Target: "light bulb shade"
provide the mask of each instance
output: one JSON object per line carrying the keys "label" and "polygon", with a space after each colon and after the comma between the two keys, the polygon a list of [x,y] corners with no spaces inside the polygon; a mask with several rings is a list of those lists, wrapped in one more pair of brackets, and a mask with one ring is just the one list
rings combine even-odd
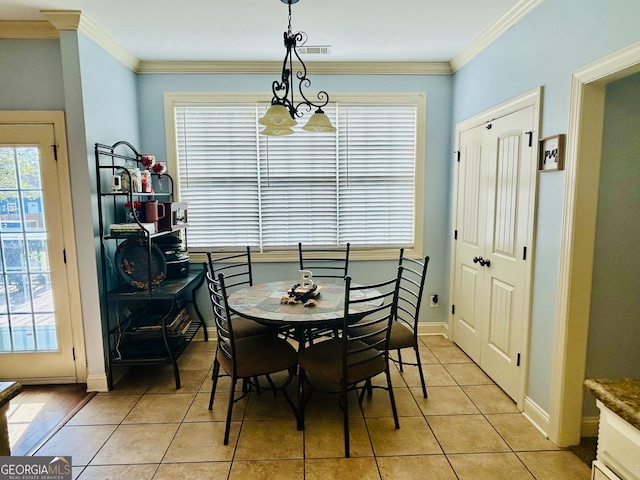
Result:
{"label": "light bulb shade", "polygon": [[306,124],[306,125],[302,127],[305,131],[326,133],[335,132],[336,128],[332,125],[329,119],[325,113],[319,110],[314,113]]}
{"label": "light bulb shade", "polygon": [[273,126],[283,128],[291,127],[296,125],[297,121],[291,117],[288,109],[283,105],[275,104],[270,106],[264,116],[258,120],[258,123],[267,127]]}
{"label": "light bulb shade", "polygon": [[290,135],[294,133],[292,129],[288,127],[267,126],[259,133],[263,135],[274,136],[281,136]]}

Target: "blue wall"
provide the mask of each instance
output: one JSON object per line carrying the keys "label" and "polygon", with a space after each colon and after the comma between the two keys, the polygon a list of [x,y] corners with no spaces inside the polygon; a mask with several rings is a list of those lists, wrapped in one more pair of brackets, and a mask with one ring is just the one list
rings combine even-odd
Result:
{"label": "blue wall", "polygon": [[120,140],[126,140],[135,145],[140,143],[139,133],[140,124],[138,114],[138,105],[137,90],[138,76],[128,68],[111,56],[103,49],[94,42],[81,34],[80,50],[82,70],[82,82],[85,124],[88,152],[93,162],[93,147],[96,142],[110,145]]}
{"label": "blue wall", "polygon": [[26,40],[0,39],[0,110],[64,110],[64,92],[60,45],[58,40]]}
{"label": "blue wall", "polygon": [[[604,56],[640,40],[640,3],[636,0],[620,0],[605,2],[598,0],[546,0],[454,75],[454,97],[453,118],[454,124],[540,85],[544,86],[541,137],[561,133],[567,133],[571,76],[573,71]],[[559,264],[564,187],[564,171],[539,175],[532,323],[530,335],[529,383],[528,394],[543,410],[549,411]]]}

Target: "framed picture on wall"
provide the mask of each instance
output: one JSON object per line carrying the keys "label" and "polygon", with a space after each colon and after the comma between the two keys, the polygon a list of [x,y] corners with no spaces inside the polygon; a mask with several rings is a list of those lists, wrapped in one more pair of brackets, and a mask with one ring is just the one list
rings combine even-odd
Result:
{"label": "framed picture on wall", "polygon": [[539,171],[542,172],[563,170],[564,166],[564,154],[565,134],[558,134],[540,139],[539,158]]}

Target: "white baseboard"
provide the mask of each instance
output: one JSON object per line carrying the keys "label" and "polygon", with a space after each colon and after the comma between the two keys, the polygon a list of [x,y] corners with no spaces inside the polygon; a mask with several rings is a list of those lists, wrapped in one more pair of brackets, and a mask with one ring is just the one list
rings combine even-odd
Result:
{"label": "white baseboard", "polygon": [[101,374],[96,374],[90,375],[92,374],[87,375],[87,392],[108,392],[108,385],[106,373]]}
{"label": "white baseboard", "polygon": [[599,416],[594,417],[582,417],[581,432],[581,437],[598,437]]}
{"label": "white baseboard", "polygon": [[39,385],[62,384],[70,384],[79,383],[76,377],[45,377],[43,378],[35,377],[33,378],[18,378],[12,379],[23,385]]}
{"label": "white baseboard", "polygon": [[[217,334],[215,326],[208,326],[204,327],[206,328],[208,336],[209,341],[216,340],[217,340]],[[194,335],[193,341],[204,341],[204,332],[200,329],[195,336]]]}
{"label": "white baseboard", "polygon": [[523,415],[546,437],[548,437],[550,422],[549,414],[539,406],[530,398],[526,396],[524,403],[524,408]]}
{"label": "white baseboard", "polygon": [[444,336],[448,338],[450,336],[448,335],[449,331],[448,324],[444,322],[426,322],[418,324],[418,336],[435,335],[440,335]]}

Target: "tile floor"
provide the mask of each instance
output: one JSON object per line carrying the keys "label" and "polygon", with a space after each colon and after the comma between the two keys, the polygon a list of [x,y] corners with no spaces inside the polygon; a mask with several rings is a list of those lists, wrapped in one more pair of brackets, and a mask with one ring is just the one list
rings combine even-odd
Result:
{"label": "tile floor", "polygon": [[193,342],[179,360],[183,387],[176,391],[171,369],[166,367],[139,367],[129,372],[111,392],[97,395],[41,448],[35,455],[72,455],[74,478],[82,480],[107,479],[254,479],[388,479],[471,480],[494,479],[517,480],[589,480],[590,468],[569,451],[560,449],[546,439],[518,412],[514,403],[456,346],[442,337],[422,337],[421,355],[430,398],[422,398],[417,370],[408,366],[402,375],[394,365],[393,380],[401,428],[395,430],[387,393],[376,389],[371,399],[365,398],[361,412],[354,397],[350,399],[351,459],[344,458],[341,412],[335,396],[323,396],[316,391],[307,409],[305,430],[300,432],[281,395],[275,397],[268,392],[253,393],[235,405],[229,446],[222,444],[229,385],[228,378],[221,379],[213,412],[207,410],[213,354],[216,342]]}

